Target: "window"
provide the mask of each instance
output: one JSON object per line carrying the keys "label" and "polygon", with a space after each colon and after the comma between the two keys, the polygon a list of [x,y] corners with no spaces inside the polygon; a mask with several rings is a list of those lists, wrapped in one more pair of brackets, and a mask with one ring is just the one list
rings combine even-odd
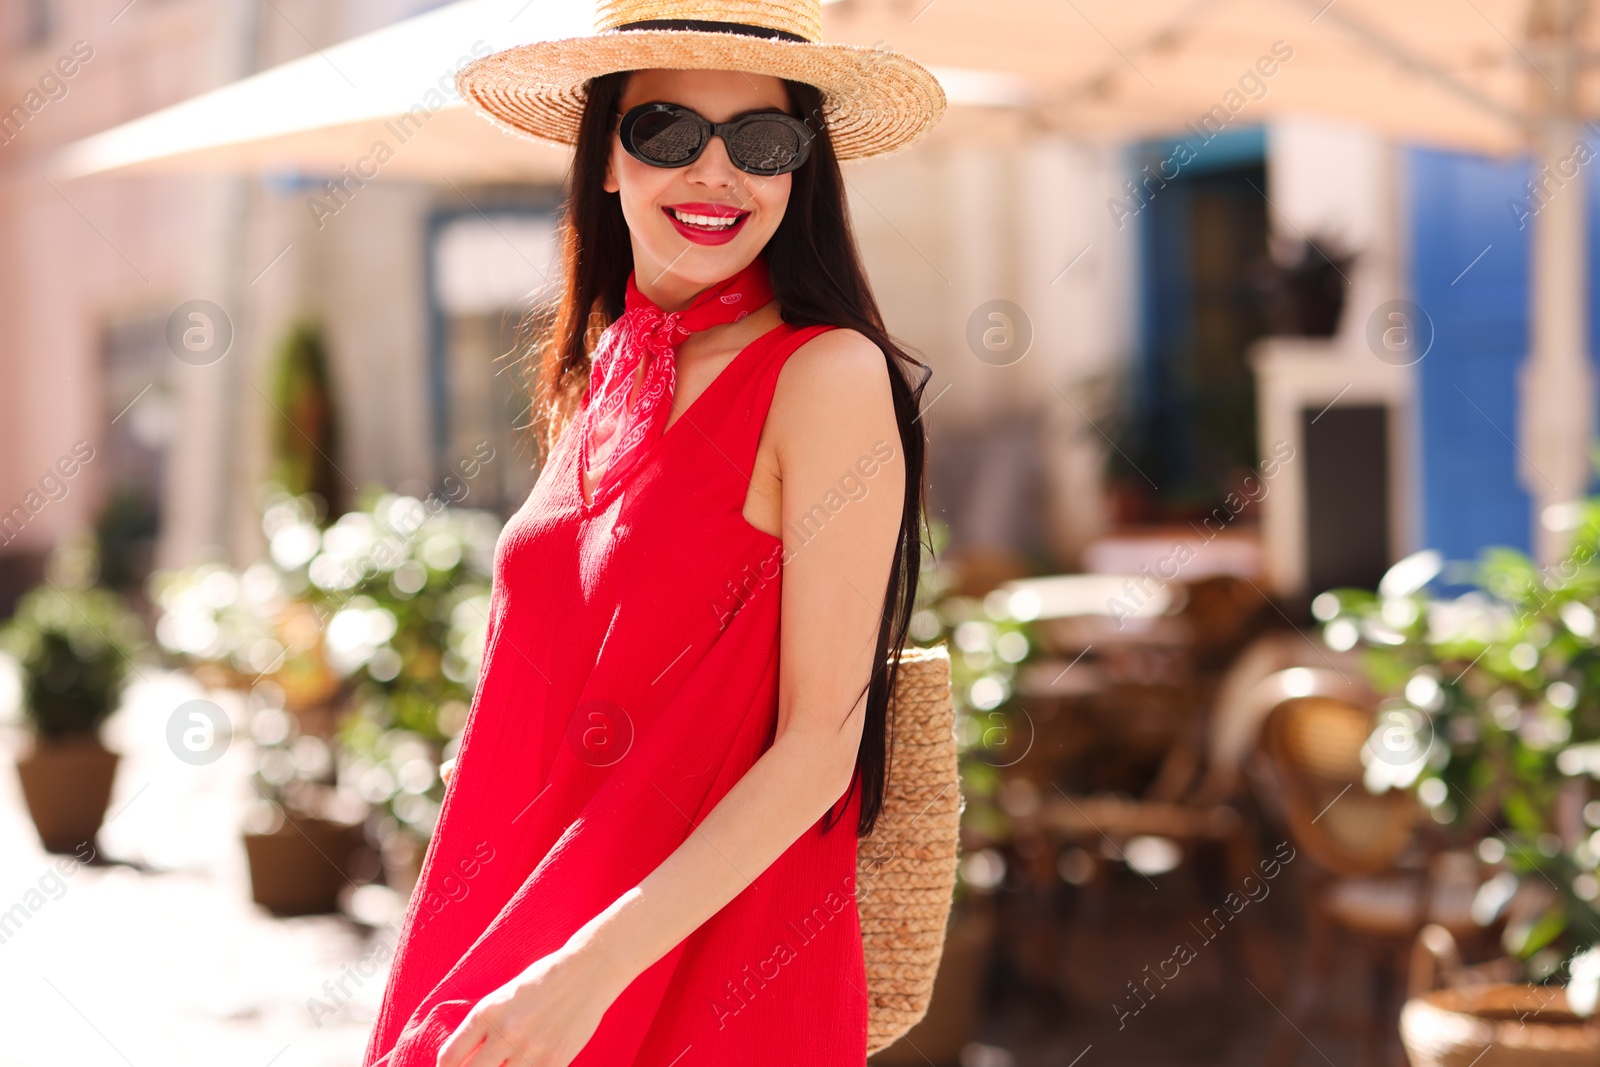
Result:
{"label": "window", "polygon": [[95,517],[102,547],[102,578],[110,585],[126,588],[142,582],[153,564],[156,539],[159,532],[167,443],[171,434],[173,412],[165,372],[172,359],[166,340],[167,315],[149,314],[112,319],[103,332],[101,349],[104,443],[96,462],[102,465],[106,495]]}
{"label": "window", "polygon": [[430,244],[431,305],[435,325],[431,356],[436,468],[444,475],[489,444],[496,459],[486,468],[493,476],[475,481],[463,506],[488,508],[507,515],[519,507],[535,481],[533,437],[528,425],[533,380],[518,356],[519,329],[528,312],[559,294],[556,220],[552,210],[520,208],[453,213],[436,217]]}
{"label": "window", "polygon": [[19,27],[16,38],[18,47],[23,49],[35,47],[46,43],[53,34],[53,0],[21,0],[18,6],[18,19]]}

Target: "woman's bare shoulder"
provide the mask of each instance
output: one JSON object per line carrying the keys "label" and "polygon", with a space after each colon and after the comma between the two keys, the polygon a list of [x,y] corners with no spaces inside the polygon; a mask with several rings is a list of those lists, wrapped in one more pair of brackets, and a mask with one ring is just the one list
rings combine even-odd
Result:
{"label": "woman's bare shoulder", "polygon": [[851,328],[830,329],[805,342],[790,355],[778,376],[769,417],[774,424],[780,451],[799,443],[843,439],[854,445],[897,432],[888,361],[885,352],[867,336]]}

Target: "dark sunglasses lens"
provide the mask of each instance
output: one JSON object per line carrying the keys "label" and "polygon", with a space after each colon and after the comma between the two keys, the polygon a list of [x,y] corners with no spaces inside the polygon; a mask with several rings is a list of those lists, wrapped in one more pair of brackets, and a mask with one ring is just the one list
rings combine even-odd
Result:
{"label": "dark sunglasses lens", "polygon": [[779,174],[796,166],[803,148],[802,138],[798,131],[789,124],[777,119],[751,121],[738,129],[729,144],[730,155],[742,169],[759,174]]}
{"label": "dark sunglasses lens", "polygon": [[632,146],[649,161],[669,165],[685,162],[700,148],[702,129],[688,116],[662,111],[643,113],[634,124],[631,131]]}

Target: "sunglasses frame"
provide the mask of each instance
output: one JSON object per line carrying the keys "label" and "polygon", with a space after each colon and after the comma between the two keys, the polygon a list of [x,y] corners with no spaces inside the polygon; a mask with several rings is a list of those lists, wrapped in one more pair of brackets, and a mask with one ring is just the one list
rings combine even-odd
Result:
{"label": "sunglasses frame", "polygon": [[[713,137],[721,137],[730,160],[741,171],[762,177],[773,177],[796,170],[807,161],[816,135],[805,122],[781,111],[760,112],[741,116],[725,123],[713,123],[687,106],[661,101],[639,104],[622,115],[618,131],[623,147],[632,157],[649,166],[665,169],[673,169],[689,165],[699,158]],[[778,121],[798,134],[800,142],[798,152],[789,165],[776,168],[754,169],[745,165],[733,151],[728,137],[753,122]],[[633,143],[632,130],[643,117],[659,113],[667,113],[680,118],[687,118],[699,126],[701,137],[700,144],[689,156],[680,161],[662,162],[648,158]]]}

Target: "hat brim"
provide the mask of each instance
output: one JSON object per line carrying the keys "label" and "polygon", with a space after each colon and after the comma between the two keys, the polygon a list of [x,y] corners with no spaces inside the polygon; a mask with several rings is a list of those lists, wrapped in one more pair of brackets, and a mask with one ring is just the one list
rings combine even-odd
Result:
{"label": "hat brim", "polygon": [[789,41],[699,30],[634,30],[537,42],[507,49],[479,59],[458,72],[455,84],[464,100],[501,126],[520,134],[565,145],[576,143],[589,78],[620,71],[645,69],[736,70],[773,76],[815,85],[824,93],[823,113],[837,157],[842,160],[886,155],[914,145],[936,125],[948,103],[937,79],[923,67],[899,52],[851,45]]}

